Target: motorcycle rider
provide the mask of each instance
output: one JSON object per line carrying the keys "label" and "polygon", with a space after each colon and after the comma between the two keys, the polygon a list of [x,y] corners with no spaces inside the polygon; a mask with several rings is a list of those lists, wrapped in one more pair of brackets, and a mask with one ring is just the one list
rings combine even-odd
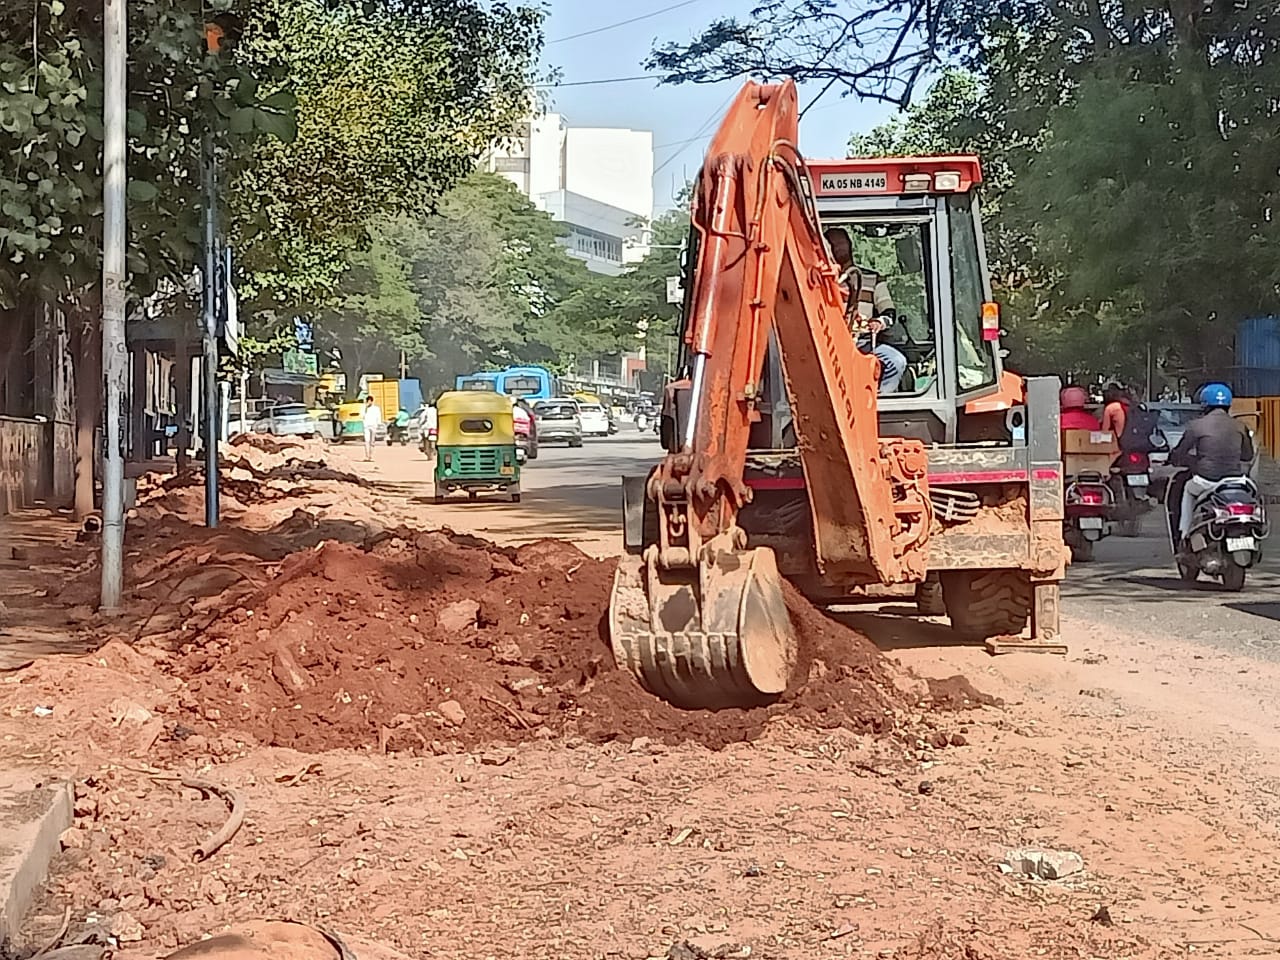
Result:
{"label": "motorcycle rider", "polygon": [[1206,412],[1188,425],[1179,443],[1170,455],[1170,463],[1188,468],[1189,473],[1182,491],[1179,531],[1179,543],[1187,539],[1197,500],[1224,479],[1243,476],[1254,457],[1253,443],[1247,428],[1228,413],[1233,401],[1232,390],[1224,383],[1210,383],[1200,391],[1200,402]]}
{"label": "motorcycle rider", "polygon": [[1060,426],[1062,430],[1076,429],[1100,432],[1102,428],[1099,420],[1085,409],[1089,399],[1088,393],[1080,386],[1067,386],[1060,391]]}

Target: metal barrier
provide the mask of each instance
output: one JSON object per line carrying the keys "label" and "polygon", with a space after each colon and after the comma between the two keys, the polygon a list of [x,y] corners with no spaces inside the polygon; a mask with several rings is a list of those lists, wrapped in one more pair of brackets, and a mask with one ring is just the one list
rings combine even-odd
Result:
{"label": "metal barrier", "polygon": [[43,499],[61,504],[69,501],[74,494],[74,429],[71,424],[57,421],[25,419],[0,416],[0,514],[11,513]]}

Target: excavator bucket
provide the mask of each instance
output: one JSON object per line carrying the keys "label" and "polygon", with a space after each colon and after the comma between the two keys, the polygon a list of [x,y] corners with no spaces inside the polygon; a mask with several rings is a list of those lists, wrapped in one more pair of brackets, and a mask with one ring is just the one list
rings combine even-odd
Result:
{"label": "excavator bucket", "polygon": [[655,547],[645,557],[625,556],[620,560],[614,582],[609,610],[611,643],[618,668],[630,671],[646,689],[676,706],[690,710],[756,706],[775,701],[787,688],[796,660],[796,638],[785,602],[774,553],[768,548],[709,550],[697,568],[665,569],[657,564]]}

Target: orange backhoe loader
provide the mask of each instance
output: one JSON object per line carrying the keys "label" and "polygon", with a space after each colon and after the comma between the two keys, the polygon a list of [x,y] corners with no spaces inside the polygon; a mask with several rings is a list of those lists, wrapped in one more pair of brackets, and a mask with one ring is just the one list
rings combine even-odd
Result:
{"label": "orange backhoe loader", "polygon": [[[978,160],[971,156],[806,162],[799,152],[796,86],[746,84],[714,139],[695,188],[685,267],[681,374],[664,397],[661,434],[667,455],[647,477],[624,477],[624,555],[611,596],[610,627],[614,659],[653,692],[684,708],[717,708],[769,702],[790,685],[798,647],[782,594],[783,575],[820,605],[899,597],[914,598],[922,614],[947,614],[958,633],[996,645],[1057,649],[1058,587],[1065,561],[1056,378],[1020,378],[1002,369],[998,308],[991,300],[975,187],[982,181]],[[878,277],[891,292],[896,320],[883,334],[907,368],[894,393],[880,394],[880,366],[846,301],[847,271],[835,264],[823,232],[835,226],[849,236],[858,277]],[[1031,641],[1018,639],[1030,620]]]}

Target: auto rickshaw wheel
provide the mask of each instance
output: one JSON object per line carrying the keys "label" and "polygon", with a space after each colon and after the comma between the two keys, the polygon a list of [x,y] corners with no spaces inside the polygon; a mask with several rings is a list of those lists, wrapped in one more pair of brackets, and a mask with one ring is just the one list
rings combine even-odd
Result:
{"label": "auto rickshaw wheel", "polygon": [[469,500],[473,502],[478,499],[478,492],[472,488],[467,491]]}
{"label": "auto rickshaw wheel", "polygon": [[521,503],[521,491],[518,484],[508,487],[508,492],[511,503]]}

